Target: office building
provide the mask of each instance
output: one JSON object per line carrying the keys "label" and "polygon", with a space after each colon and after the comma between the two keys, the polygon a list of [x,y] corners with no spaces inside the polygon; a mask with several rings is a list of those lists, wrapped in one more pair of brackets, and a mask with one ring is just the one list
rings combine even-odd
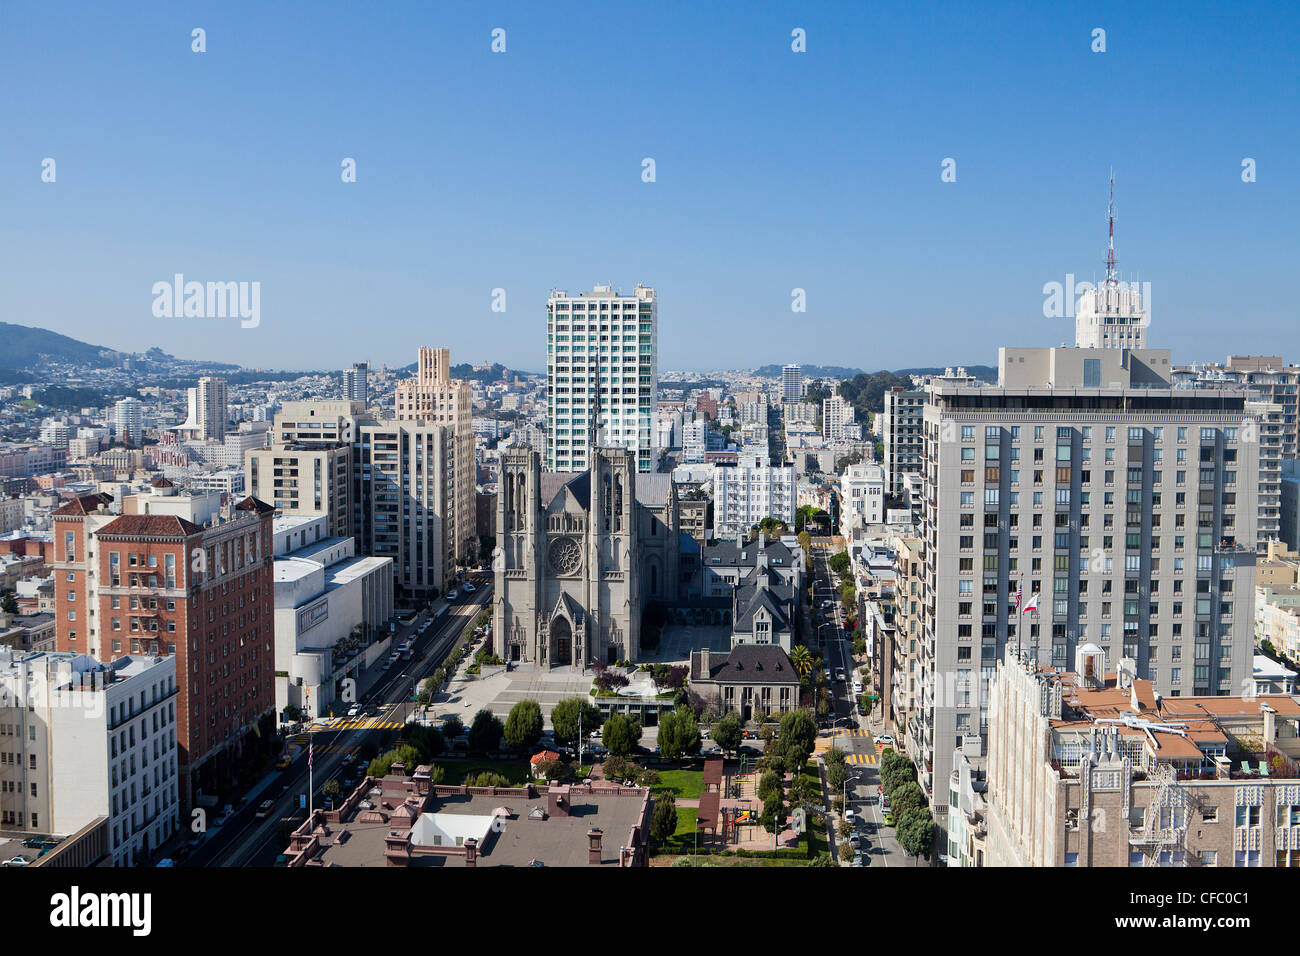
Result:
{"label": "office building", "polygon": [[627,448],[635,453],[639,473],[653,472],[656,458],[653,430],[657,400],[657,300],[654,289],[639,285],[627,296],[614,292],[609,285],[600,286],[571,298],[566,291],[553,291],[547,305],[547,441],[546,470],[559,472],[587,470],[591,451],[588,439],[592,416],[598,412],[598,439],[602,445]]}
{"label": "office building", "polygon": [[[952,753],[987,733],[989,682],[1007,643],[1036,654],[1044,665],[1064,669],[1082,643],[1099,645],[1109,661],[1136,660],[1136,675],[1167,697],[1233,694],[1250,674],[1259,456],[1243,440],[1248,417],[1245,392],[1170,388],[1168,350],[1002,349],[999,386],[982,388],[951,382],[933,382],[924,415],[926,454],[924,521],[927,611],[923,666],[924,700],[919,732],[918,777],[943,820]],[[1017,613],[1017,589],[1023,610],[1035,597],[1037,610]]]}

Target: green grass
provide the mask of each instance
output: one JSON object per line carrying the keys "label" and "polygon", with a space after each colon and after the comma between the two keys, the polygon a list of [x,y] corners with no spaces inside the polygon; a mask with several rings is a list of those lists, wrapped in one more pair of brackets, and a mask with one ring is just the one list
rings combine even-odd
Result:
{"label": "green grass", "polygon": [[503,775],[512,786],[522,786],[529,781],[530,766],[527,760],[516,760],[493,762],[489,761],[467,762],[444,762],[439,765],[444,768],[446,775],[443,781],[444,785],[460,785],[467,776],[484,771],[491,771]]}
{"label": "green grass", "polygon": [[677,828],[673,836],[666,846],[662,847],[660,852],[671,853],[683,853],[693,851],[695,846],[696,820],[698,809],[694,807],[677,807]]}
{"label": "green grass", "polygon": [[[698,799],[703,791],[703,770],[665,770],[659,772],[660,782],[652,788],[652,793],[671,792],[676,799]],[[695,808],[690,808],[693,813]]]}

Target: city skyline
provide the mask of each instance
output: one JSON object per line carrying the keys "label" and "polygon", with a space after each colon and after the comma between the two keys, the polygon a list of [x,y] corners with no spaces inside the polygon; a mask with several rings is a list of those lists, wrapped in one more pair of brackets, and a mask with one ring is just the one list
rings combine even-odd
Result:
{"label": "city skyline", "polygon": [[[1299,23],[1294,11],[1264,12],[1099,9],[1082,13],[888,9],[865,11],[843,3],[796,13],[679,10],[669,33],[649,13],[608,10],[601,23],[608,35],[634,35],[651,70],[602,68],[603,83],[556,65],[554,54],[591,32],[578,6],[434,14],[414,5],[355,18],[344,7],[306,32],[294,29],[302,7],[176,13],[159,4],[112,14],[84,6],[66,22],[21,4],[7,6],[0,70],[48,80],[28,105],[14,103],[0,174],[12,184],[0,249],[7,265],[0,307],[7,320],[134,352],[153,347],[256,367],[343,368],[360,359],[400,367],[415,345],[437,340],[468,361],[544,369],[540,321],[550,289],[643,283],[662,291],[661,367],[688,370],[718,365],[702,358],[726,348],[733,368],[784,361],[814,362],[832,348],[842,363],[868,369],[994,363],[997,342],[1050,346],[1072,339],[1072,318],[1044,319],[1044,285],[1105,276],[1107,177],[1115,168],[1119,274],[1152,284],[1152,341],[1185,363],[1234,352],[1293,352],[1295,317],[1282,283],[1295,256],[1293,148],[1296,89],[1277,83]],[[260,283],[260,320],[155,318],[151,288],[180,274],[199,282]],[[635,227],[573,229],[572,217],[608,209],[634,219]],[[272,108],[264,90],[277,89],[295,108]],[[191,51],[192,29],[205,30],[205,52]],[[811,326],[822,333],[784,344],[792,332]],[[494,29],[504,29],[505,52],[492,53]],[[794,52],[793,30],[805,31],[806,52]],[[1096,28],[1106,30],[1106,52],[1094,52]],[[347,160],[355,161],[356,182],[341,181]],[[147,87],[131,64],[152,64]],[[42,181],[45,159],[54,160],[54,181]],[[799,289],[807,311],[790,311]],[[1241,179],[1248,158],[1258,181]]]}

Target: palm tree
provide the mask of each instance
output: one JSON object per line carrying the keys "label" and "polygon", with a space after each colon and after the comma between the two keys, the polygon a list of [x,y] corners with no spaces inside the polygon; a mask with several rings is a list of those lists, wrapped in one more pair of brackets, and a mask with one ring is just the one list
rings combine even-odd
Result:
{"label": "palm tree", "polygon": [[811,654],[806,646],[802,645],[796,645],[792,650],[790,656],[791,662],[797,673],[803,676],[807,676],[813,670],[813,662]]}

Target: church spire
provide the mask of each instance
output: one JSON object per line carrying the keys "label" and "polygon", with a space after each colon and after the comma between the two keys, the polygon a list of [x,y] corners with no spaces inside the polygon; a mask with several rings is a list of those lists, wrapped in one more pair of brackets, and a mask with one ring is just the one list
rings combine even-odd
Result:
{"label": "church spire", "polygon": [[600,392],[599,365],[598,361],[592,361],[590,365],[589,380],[594,388],[594,397],[590,412],[587,440],[588,450],[588,462],[589,468],[594,465],[595,453],[599,443],[601,405]]}

